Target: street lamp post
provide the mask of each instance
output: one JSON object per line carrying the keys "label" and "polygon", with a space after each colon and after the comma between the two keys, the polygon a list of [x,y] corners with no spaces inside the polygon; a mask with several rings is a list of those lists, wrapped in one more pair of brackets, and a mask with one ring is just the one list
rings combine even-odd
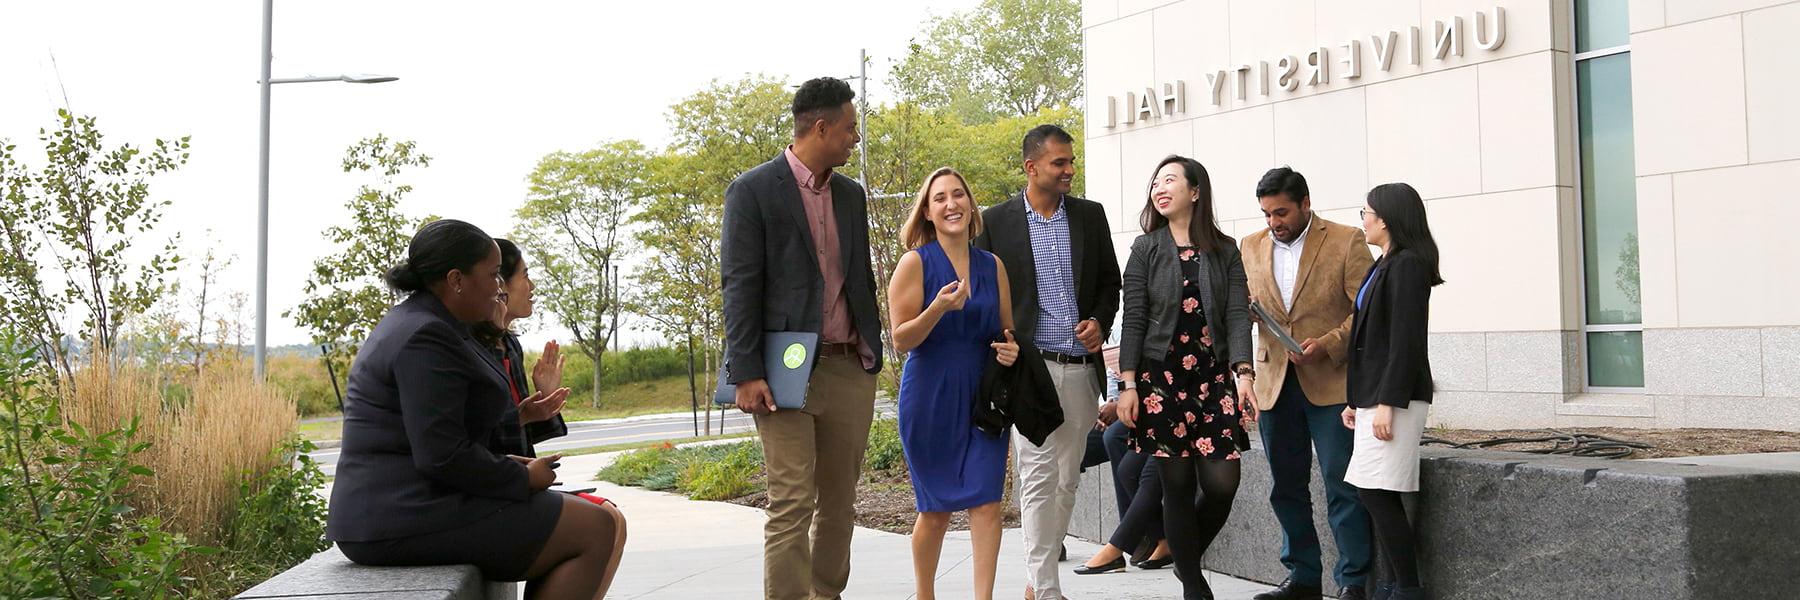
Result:
{"label": "street lamp post", "polygon": [[281,83],[300,83],[338,81],[352,83],[381,83],[395,81],[397,77],[387,76],[359,75],[311,76],[295,78],[273,79],[271,74],[272,62],[272,16],[273,0],[263,0],[263,8],[259,88],[260,95],[258,207],[255,309],[256,318],[254,356],[254,377],[259,382],[265,381],[267,352],[267,323],[268,239],[271,85]]}

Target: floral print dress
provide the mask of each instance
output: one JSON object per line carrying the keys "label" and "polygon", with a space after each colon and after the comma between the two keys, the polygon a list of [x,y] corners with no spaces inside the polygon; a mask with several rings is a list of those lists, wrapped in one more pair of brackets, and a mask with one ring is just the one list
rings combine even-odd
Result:
{"label": "floral print dress", "polygon": [[1212,334],[1200,299],[1203,292],[1199,276],[1199,261],[1206,258],[1195,248],[1186,246],[1178,248],[1183,277],[1182,303],[1167,357],[1160,361],[1145,359],[1138,369],[1139,411],[1127,445],[1134,451],[1160,457],[1196,457],[1237,461],[1240,448],[1248,448],[1248,438],[1242,426],[1228,365],[1214,356]]}

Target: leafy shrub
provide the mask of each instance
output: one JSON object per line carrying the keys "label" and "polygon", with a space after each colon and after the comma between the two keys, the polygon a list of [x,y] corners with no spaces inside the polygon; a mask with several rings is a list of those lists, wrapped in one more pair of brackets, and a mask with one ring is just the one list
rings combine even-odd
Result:
{"label": "leafy shrub", "polygon": [[865,468],[874,471],[887,471],[904,466],[904,451],[900,440],[896,421],[891,419],[882,419],[876,421],[871,427],[869,436],[868,447],[865,454]]}
{"label": "leafy shrub", "polygon": [[155,472],[135,461],[150,445],[138,439],[140,422],[134,418],[120,426],[91,430],[71,421],[65,424],[47,384],[49,373],[32,351],[19,349],[10,336],[0,337],[0,431],[0,540],[0,597],[161,598],[181,583],[179,574],[185,554],[212,551],[194,547],[185,537],[165,531],[161,518],[139,514],[127,489],[151,479]]}
{"label": "leafy shrub", "polygon": [[325,499],[315,493],[324,483],[323,473],[308,453],[317,448],[312,442],[294,434],[273,452],[277,466],[259,475],[250,474],[238,486],[238,501],[226,544],[228,556],[235,565],[273,574],[330,547],[323,534],[327,507]]}
{"label": "leafy shrub", "polygon": [[598,479],[628,486],[643,486],[644,480],[653,476],[659,468],[669,463],[668,455],[673,451],[674,447],[666,442],[660,445],[621,454],[615,460],[596,475]]}
{"label": "leafy shrub", "polygon": [[755,477],[761,471],[763,458],[759,444],[752,442],[708,447],[724,449],[724,456],[713,458],[719,451],[698,453],[694,456],[704,460],[690,460],[684,470],[677,486],[695,500],[723,500],[740,497],[755,491],[757,487]]}

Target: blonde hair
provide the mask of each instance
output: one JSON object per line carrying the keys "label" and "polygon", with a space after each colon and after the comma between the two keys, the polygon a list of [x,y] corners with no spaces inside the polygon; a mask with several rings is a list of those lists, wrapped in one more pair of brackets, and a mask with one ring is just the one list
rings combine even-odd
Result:
{"label": "blonde hair", "polygon": [[972,238],[981,234],[983,227],[981,213],[975,204],[972,193],[963,175],[952,167],[939,167],[925,178],[915,198],[915,204],[900,231],[903,243],[909,250],[918,248],[934,240],[936,236],[935,226],[927,218],[931,188],[935,181],[944,176],[955,176],[963,188],[970,205],[969,236]]}

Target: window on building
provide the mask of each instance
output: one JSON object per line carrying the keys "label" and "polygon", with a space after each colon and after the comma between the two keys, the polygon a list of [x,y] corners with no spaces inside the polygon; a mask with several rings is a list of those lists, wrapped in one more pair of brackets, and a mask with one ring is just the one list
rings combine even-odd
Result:
{"label": "window on building", "polygon": [[1600,390],[1643,388],[1644,375],[1633,141],[1630,54],[1627,6],[1626,0],[1577,0],[1574,4],[1575,66],[1580,172],[1580,189],[1584,274],[1583,336],[1587,360],[1587,388]]}

